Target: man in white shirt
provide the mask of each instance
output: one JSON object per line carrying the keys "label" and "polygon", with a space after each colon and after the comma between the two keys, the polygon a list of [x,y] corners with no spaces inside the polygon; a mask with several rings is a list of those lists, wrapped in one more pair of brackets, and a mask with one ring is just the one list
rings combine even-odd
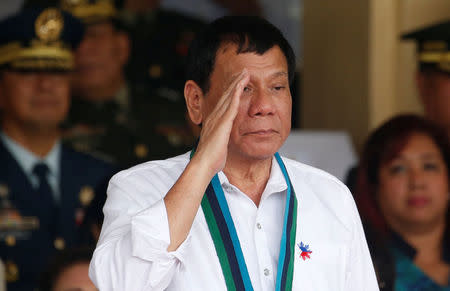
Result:
{"label": "man in white shirt", "polygon": [[277,152],[289,134],[291,115],[291,98],[289,86],[295,67],[294,53],[280,31],[266,21],[255,17],[224,17],[212,23],[192,43],[188,60],[188,78],[184,91],[188,111],[192,121],[203,128],[195,151],[163,161],[148,162],[117,174],[110,182],[107,201],[104,208],[105,218],[101,235],[90,266],[90,276],[100,290],[359,290],[378,290],[375,276],[358,214],[350,193],[337,179],[319,170],[279,156]]}

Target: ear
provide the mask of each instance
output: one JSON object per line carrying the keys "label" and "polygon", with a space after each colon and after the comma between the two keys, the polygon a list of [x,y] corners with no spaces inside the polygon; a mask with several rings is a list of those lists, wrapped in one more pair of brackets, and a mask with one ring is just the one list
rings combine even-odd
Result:
{"label": "ear", "polygon": [[202,123],[203,117],[203,100],[204,96],[201,88],[197,84],[197,83],[192,80],[188,80],[185,84],[184,90],[184,94],[187,108],[189,116],[193,123],[198,125]]}
{"label": "ear", "polygon": [[127,33],[120,31],[118,31],[116,36],[117,46],[117,56],[120,61],[121,64],[124,65],[128,62],[131,46],[129,37]]}

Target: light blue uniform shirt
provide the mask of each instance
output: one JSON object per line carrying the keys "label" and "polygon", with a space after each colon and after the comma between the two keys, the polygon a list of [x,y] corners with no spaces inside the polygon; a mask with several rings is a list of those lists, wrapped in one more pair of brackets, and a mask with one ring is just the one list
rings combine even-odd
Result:
{"label": "light blue uniform shirt", "polygon": [[60,187],[59,183],[60,179],[60,168],[61,148],[61,144],[58,140],[48,154],[43,158],[37,156],[16,142],[4,133],[0,131],[0,138],[7,149],[12,155],[22,169],[29,180],[33,188],[37,189],[39,185],[38,177],[33,172],[34,166],[38,163],[44,163],[49,167],[48,182],[52,190],[55,201],[59,203],[60,197]]}

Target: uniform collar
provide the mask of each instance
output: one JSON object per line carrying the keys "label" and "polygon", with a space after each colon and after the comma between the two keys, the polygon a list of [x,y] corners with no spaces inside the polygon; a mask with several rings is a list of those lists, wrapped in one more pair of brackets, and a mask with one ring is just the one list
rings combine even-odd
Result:
{"label": "uniform collar", "polygon": [[59,163],[61,152],[61,146],[60,141],[56,142],[48,154],[43,158],[37,156],[23,147],[6,134],[4,132],[0,132],[0,138],[3,142],[6,148],[11,154],[29,178],[33,175],[33,169],[36,164],[40,162],[45,163],[49,168],[49,175],[59,177],[60,172],[60,168]]}

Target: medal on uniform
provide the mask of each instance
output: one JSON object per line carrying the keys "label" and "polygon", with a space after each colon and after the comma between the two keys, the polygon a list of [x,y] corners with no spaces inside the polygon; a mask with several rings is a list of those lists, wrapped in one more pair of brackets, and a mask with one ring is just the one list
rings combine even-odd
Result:
{"label": "medal on uniform", "polygon": [[[226,285],[228,290],[242,290],[249,291],[253,289],[245,261],[237,234],[217,173],[210,182],[202,199],[201,205],[220,262]],[[275,157],[285,178],[287,186],[287,192],[283,226],[278,263],[276,285],[275,291],[292,290],[293,273],[294,265],[295,242],[297,215],[297,201],[295,192],[284,164],[279,154],[275,152]],[[191,157],[194,155],[195,149],[191,151]]]}
{"label": "medal on uniform", "polygon": [[79,198],[80,202],[84,208],[85,207],[88,206],[92,201],[95,195],[94,190],[91,186],[86,186],[82,187],[79,193]]}

